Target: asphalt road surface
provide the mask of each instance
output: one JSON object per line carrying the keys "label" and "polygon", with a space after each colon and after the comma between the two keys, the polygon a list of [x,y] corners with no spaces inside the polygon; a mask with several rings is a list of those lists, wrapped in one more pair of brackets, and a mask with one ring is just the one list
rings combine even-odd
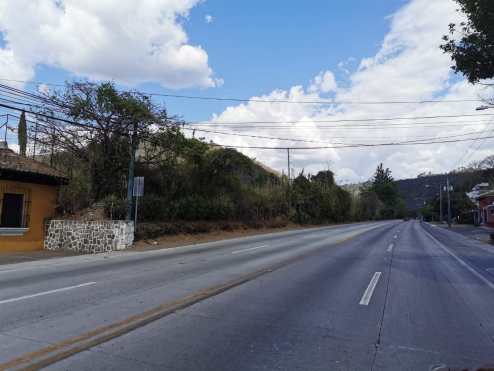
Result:
{"label": "asphalt road surface", "polygon": [[474,369],[494,364],[494,249],[488,245],[418,221],[392,221],[348,225],[272,234],[159,251],[114,253],[109,255],[80,256],[0,266],[0,369],[97,370],[418,370]]}

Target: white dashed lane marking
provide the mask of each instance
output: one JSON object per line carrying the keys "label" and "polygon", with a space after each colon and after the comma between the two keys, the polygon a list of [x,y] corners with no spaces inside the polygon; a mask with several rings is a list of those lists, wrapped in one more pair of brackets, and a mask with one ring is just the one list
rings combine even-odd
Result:
{"label": "white dashed lane marking", "polygon": [[268,247],[268,245],[261,245],[256,247],[245,249],[233,251],[232,254],[237,254],[251,251],[266,247]]}
{"label": "white dashed lane marking", "polygon": [[380,277],[382,273],[380,272],[375,272],[370,282],[361,299],[359,303],[361,305],[367,306],[369,303],[371,299]]}

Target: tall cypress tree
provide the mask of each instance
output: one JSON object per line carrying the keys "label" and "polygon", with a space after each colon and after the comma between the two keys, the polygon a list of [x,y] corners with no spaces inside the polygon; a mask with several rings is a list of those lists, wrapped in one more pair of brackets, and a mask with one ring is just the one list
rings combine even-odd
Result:
{"label": "tall cypress tree", "polygon": [[20,154],[25,157],[26,156],[27,140],[27,127],[25,115],[25,114],[24,110],[21,114],[19,121],[18,128],[18,142],[20,149]]}

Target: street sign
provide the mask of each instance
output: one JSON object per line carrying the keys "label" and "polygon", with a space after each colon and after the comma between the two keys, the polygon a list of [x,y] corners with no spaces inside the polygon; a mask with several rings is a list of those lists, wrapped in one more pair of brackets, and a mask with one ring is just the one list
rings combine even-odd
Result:
{"label": "street sign", "polygon": [[138,202],[139,197],[142,197],[144,192],[144,177],[134,177],[133,191],[133,195],[136,199],[134,220],[134,224],[136,227],[137,223],[137,220]]}
{"label": "street sign", "polygon": [[133,196],[136,197],[142,197],[144,192],[144,177],[134,177]]}

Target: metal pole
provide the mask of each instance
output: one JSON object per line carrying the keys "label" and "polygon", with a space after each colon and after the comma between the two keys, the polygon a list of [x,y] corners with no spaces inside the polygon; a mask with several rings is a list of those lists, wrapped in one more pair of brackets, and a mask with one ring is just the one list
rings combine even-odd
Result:
{"label": "metal pole", "polygon": [[451,209],[450,194],[450,190],[449,177],[447,177],[447,195],[448,213],[448,227],[451,227]]}
{"label": "metal pole", "polygon": [[133,128],[133,132],[131,138],[131,149],[129,165],[128,170],[128,179],[127,200],[127,204],[126,221],[132,221],[133,198],[134,178],[135,160],[135,156],[137,148],[137,123],[135,123]]}
{"label": "metal pole", "polygon": [[287,148],[287,154],[288,170],[288,182],[290,185],[291,177],[291,173],[290,156],[290,148]]}
{"label": "metal pole", "polygon": [[440,217],[439,222],[442,223],[443,221],[443,215],[442,198],[442,183],[440,186],[440,193],[439,191],[440,199]]}
{"label": "metal pole", "polygon": [[55,132],[55,128],[54,126],[52,130],[51,143],[50,160],[50,166],[53,167],[54,154],[54,150]]}
{"label": "metal pole", "polygon": [[287,156],[288,174],[288,205],[289,209],[290,209],[292,205],[291,194],[291,172],[290,153],[290,148],[287,148]]}
{"label": "metal pole", "polygon": [[137,227],[137,223],[138,207],[138,202],[139,196],[136,196],[136,200],[135,213],[134,224],[135,228]]}
{"label": "metal pole", "polygon": [[36,120],[35,129],[34,139],[33,154],[33,159],[35,159],[36,151],[37,137],[38,127],[38,123]]}

